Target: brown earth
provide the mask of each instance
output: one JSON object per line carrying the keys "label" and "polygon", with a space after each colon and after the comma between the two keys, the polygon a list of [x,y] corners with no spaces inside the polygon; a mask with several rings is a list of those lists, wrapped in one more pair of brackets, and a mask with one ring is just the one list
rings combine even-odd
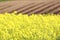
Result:
{"label": "brown earth", "polygon": [[31,0],[25,1],[26,0],[22,1],[18,0],[20,1],[12,1],[0,2],[0,13],[8,12],[12,13],[10,12],[17,11],[19,13],[27,14],[28,12],[28,14],[37,13],[60,13],[60,0],[54,0],[56,1],[52,0],[43,0],[45,1],[41,0],[37,1],[36,0],[32,1]]}

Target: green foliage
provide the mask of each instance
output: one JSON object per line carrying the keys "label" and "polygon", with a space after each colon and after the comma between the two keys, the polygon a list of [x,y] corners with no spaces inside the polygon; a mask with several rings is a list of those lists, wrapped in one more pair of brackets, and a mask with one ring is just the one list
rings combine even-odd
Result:
{"label": "green foliage", "polygon": [[10,0],[0,0],[0,2],[5,1],[12,1]]}
{"label": "green foliage", "polygon": [[48,15],[42,15],[40,14],[36,15],[32,14],[31,16],[19,14],[20,15],[16,15],[12,13],[13,14],[9,14],[5,13],[6,14],[0,14],[0,40],[60,40],[60,15],[52,15],[46,14]]}

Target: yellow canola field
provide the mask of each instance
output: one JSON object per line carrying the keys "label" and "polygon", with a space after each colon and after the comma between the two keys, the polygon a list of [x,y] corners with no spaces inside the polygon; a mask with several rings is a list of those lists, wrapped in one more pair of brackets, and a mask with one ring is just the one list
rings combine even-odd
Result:
{"label": "yellow canola field", "polygon": [[4,14],[0,14],[0,40],[60,40],[60,15],[53,15],[55,14],[49,15],[50,14],[44,15],[38,14],[36,15],[32,14],[31,16],[19,14],[20,15],[15,15],[14,13],[10,14],[6,13]]}

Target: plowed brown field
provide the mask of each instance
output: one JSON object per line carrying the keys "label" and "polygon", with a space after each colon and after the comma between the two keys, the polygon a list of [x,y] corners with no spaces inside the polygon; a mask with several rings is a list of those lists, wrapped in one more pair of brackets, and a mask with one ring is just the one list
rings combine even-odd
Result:
{"label": "plowed brown field", "polygon": [[38,13],[60,13],[60,0],[54,0],[56,1],[52,0],[46,0],[42,1],[44,0],[35,1],[37,0],[33,1],[29,0],[31,1],[12,1],[0,2],[0,13],[8,12],[12,13],[10,12],[17,11],[19,13],[27,14]]}

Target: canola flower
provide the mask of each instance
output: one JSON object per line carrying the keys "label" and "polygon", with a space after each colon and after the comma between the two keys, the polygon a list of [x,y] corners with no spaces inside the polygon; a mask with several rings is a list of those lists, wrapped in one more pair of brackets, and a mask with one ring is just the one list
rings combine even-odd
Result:
{"label": "canola flower", "polygon": [[[40,14],[36,15],[32,14],[31,16],[19,14],[20,15],[15,15],[14,13],[10,14],[8,13],[4,13],[6,14],[0,14],[0,40],[60,40],[60,15],[55,15],[54,14],[52,15],[47,14],[49,15],[42,15]],[[15,13],[16,13],[16,12],[15,11]]]}

